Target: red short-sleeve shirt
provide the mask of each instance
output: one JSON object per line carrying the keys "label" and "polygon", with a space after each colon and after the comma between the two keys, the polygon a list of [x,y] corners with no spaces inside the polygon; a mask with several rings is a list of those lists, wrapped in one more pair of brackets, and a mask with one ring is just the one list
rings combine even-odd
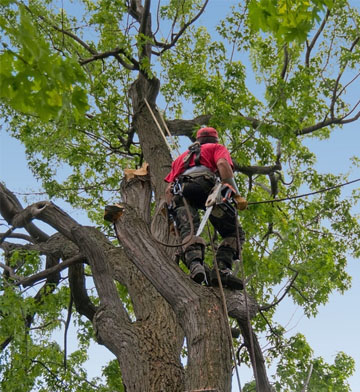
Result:
{"label": "red short-sleeve shirt", "polygon": [[[211,171],[216,172],[217,170],[217,161],[222,158],[226,160],[233,167],[232,159],[229,152],[226,147],[220,144],[216,143],[208,143],[201,145],[200,164],[210,169]],[[176,178],[184,172],[184,159],[188,153],[188,151],[186,151],[174,160],[172,164],[172,168],[169,174],[165,177],[165,181],[169,182],[173,182]],[[189,167],[195,166],[195,156],[193,155],[190,161]]]}

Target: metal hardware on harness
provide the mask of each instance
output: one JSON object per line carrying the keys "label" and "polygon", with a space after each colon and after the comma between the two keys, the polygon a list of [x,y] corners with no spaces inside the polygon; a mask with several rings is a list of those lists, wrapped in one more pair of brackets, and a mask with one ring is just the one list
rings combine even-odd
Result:
{"label": "metal hardware on harness", "polygon": [[176,180],[172,187],[172,192],[174,195],[178,195],[182,196],[182,184],[177,180]]}

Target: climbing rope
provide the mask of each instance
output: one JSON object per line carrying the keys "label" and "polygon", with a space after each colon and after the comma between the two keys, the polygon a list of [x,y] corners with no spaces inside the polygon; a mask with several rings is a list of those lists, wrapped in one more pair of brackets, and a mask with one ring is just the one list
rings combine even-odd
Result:
{"label": "climbing rope", "polygon": [[238,385],[239,387],[239,392],[242,392],[240,378],[237,366],[236,357],[236,355],[232,339],[232,335],[231,328],[228,317],[228,310],[227,308],[225,296],[221,279],[219,270],[216,258],[215,248],[212,236],[211,235],[210,230],[209,223],[207,223],[208,233],[210,239],[213,255],[213,265],[215,269],[219,286],[222,301],[224,312],[225,319],[227,320],[228,332],[229,340],[231,348],[231,350],[234,362]]}
{"label": "climbing rope", "polygon": [[[145,97],[144,101],[156,125],[160,132],[160,133],[164,140],[171,154],[172,154],[173,151],[170,145],[167,140],[165,135],[159,123],[156,118],[156,117],[149,104],[146,98]],[[167,132],[169,137],[170,137],[171,141],[174,145],[176,150],[177,150],[178,155],[180,155],[180,153],[172,136],[159,110],[158,112],[159,114],[163,124]]]}
{"label": "climbing rope", "polygon": [[[154,227],[156,219],[160,212],[164,207],[164,205],[167,205],[166,201],[163,201],[159,206],[156,212],[155,213],[151,223],[150,230],[152,236],[155,241],[160,244],[167,247],[181,247],[189,243],[194,235],[194,228],[193,221],[189,207],[189,206],[185,198],[183,198],[184,204],[189,221],[190,225],[190,230],[189,239],[183,242],[176,244],[168,244],[161,241],[155,237],[154,232]],[[180,236],[175,225],[175,235],[178,240]]]}
{"label": "climbing rope", "polygon": [[241,244],[239,230],[238,213],[236,209],[235,216],[236,236],[238,252],[240,265],[241,277],[243,284],[243,290],[245,303],[246,315],[250,340],[250,348],[253,366],[254,370],[254,374],[256,385],[256,391],[258,388],[258,377],[256,361],[254,345],[252,327],[250,317],[248,302],[248,298],[246,286],[246,280],[243,262]]}

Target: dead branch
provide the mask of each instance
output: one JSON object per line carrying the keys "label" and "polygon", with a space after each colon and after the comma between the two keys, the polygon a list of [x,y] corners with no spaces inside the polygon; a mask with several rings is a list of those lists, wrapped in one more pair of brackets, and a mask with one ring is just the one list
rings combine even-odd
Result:
{"label": "dead branch", "polygon": [[311,363],[310,366],[306,381],[305,382],[303,387],[301,391],[302,392],[306,392],[308,389],[308,387],[312,373],[313,369],[313,363]]}

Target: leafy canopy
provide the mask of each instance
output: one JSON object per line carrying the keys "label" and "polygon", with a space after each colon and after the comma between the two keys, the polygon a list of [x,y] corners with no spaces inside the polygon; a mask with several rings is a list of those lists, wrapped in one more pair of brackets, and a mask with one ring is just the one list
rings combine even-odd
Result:
{"label": "leafy canopy", "polygon": [[[210,124],[218,129],[222,143],[227,145],[242,174],[237,173],[237,182],[250,202],[291,196],[332,186],[347,180],[349,175],[318,172],[315,168],[316,156],[307,146],[306,138],[327,139],[335,127],[343,125],[356,113],[356,105],[347,94],[359,71],[360,55],[358,40],[359,13],[344,0],[291,1],[251,0],[248,7],[242,2],[217,21],[215,30],[209,28],[209,20],[199,20],[185,30],[173,47],[163,50],[170,38],[196,15],[204,3],[198,1],[163,1],[159,10],[160,27],[152,38],[140,34],[122,1],[80,2],[77,8],[58,9],[58,2],[33,0],[26,5],[19,2],[1,0],[0,5],[1,51],[0,90],[3,117],[10,133],[25,145],[29,164],[50,198],[57,197],[85,210],[99,227],[108,232],[102,220],[103,206],[117,199],[124,168],[142,164],[141,148],[132,125],[132,107],[128,92],[140,69],[159,78],[161,87],[158,103],[166,109],[166,119],[211,114]],[[256,276],[249,283],[249,291],[262,306],[276,301],[278,289],[297,277],[288,294],[308,317],[316,315],[321,304],[325,304],[333,291],[343,292],[350,287],[351,278],[346,271],[348,253],[360,257],[360,225],[353,211],[359,196],[343,198],[339,187],[319,195],[280,203],[256,204],[243,213],[241,218],[247,237],[243,255],[247,276]],[[74,315],[81,347],[67,358],[67,372],[62,371],[64,351],[48,337],[60,326],[69,302],[69,291],[66,283],[54,290],[39,304],[25,291],[12,286],[2,277],[0,334],[2,342],[10,335],[14,337],[12,345],[1,354],[2,390],[7,391],[30,390],[36,385],[41,390],[65,387],[69,390],[121,390],[116,363],[110,363],[104,371],[107,387],[100,380],[84,381],[86,375],[82,365],[86,359],[86,351],[93,334],[91,325]],[[284,326],[273,324],[274,306],[266,314],[266,321],[260,314],[254,321],[255,330],[266,335],[273,348],[266,353],[268,362],[280,358],[274,381],[276,388],[299,389],[312,364],[314,372],[309,389],[322,391],[332,385],[335,391],[348,391],[347,377],[354,371],[354,362],[346,355],[339,352],[333,365],[326,364],[322,358],[315,358],[304,337],[299,335],[286,339]],[[43,262],[38,254],[13,252],[10,263],[15,266],[23,257],[26,263],[16,272],[23,276],[33,275],[42,268]],[[139,57],[140,47],[144,41],[153,43],[153,57]],[[273,166],[279,158],[283,170],[273,170],[270,176],[253,168]],[[119,287],[124,303],[131,303],[127,291]],[[35,311],[36,315],[30,331],[27,320]],[[244,353],[242,360],[250,362]]]}

